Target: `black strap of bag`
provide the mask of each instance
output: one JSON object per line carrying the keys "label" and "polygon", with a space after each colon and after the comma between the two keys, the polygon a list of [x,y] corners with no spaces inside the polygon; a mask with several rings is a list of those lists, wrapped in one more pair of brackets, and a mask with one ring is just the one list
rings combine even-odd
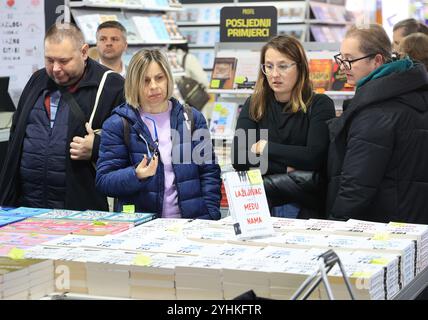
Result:
{"label": "black strap of bag", "polygon": [[182,62],[182,67],[185,71],[185,64],[188,53],[189,52],[186,52],[183,57]]}
{"label": "black strap of bag", "polygon": [[61,94],[65,101],[69,107],[75,118],[83,123],[87,122],[85,115],[75,99],[67,90],[61,90]]}

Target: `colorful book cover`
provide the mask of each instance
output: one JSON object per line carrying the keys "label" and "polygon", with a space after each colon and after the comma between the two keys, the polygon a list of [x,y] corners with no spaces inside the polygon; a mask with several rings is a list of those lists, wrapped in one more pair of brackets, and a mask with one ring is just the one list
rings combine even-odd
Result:
{"label": "colorful book cover", "polygon": [[122,222],[107,222],[95,221],[95,222],[87,224],[77,229],[72,232],[73,234],[82,235],[98,236],[111,235],[122,232],[134,227],[134,224]]}
{"label": "colorful book cover", "polygon": [[217,57],[214,59],[213,70],[211,76],[210,88],[215,89],[234,89],[234,83],[237,64],[237,59],[233,57]]}
{"label": "colorful book cover", "polygon": [[0,243],[13,246],[20,248],[38,245],[38,244],[55,239],[61,236],[57,235],[53,235],[37,233],[20,233],[4,232],[0,232]]}
{"label": "colorful book cover", "polygon": [[331,59],[311,59],[309,62],[309,73],[310,79],[316,92],[323,92],[329,90],[332,73],[332,68],[333,68]]}
{"label": "colorful book cover", "polygon": [[331,86],[330,90],[335,91],[353,91],[356,89],[355,88],[347,83],[346,75],[340,70],[340,68],[336,62],[334,62],[333,65],[332,77],[331,82]]}
{"label": "colorful book cover", "polygon": [[25,219],[24,217],[20,217],[6,216],[0,216],[0,227],[3,227],[13,223],[21,221]]}
{"label": "colorful book cover", "polygon": [[152,25],[154,30],[155,30],[155,36],[157,40],[152,42],[156,43],[156,41],[168,41],[170,40],[170,36],[168,32],[164,22],[161,16],[152,16],[148,18],[150,19],[149,20]]}
{"label": "colorful book cover", "polygon": [[88,225],[88,221],[78,222],[80,221],[61,220],[57,219],[57,220],[31,219],[26,219],[26,220],[11,224],[5,226],[2,230],[2,232],[18,232],[31,233],[54,234],[60,234],[65,235],[71,233],[84,227]]}
{"label": "colorful book cover", "polygon": [[213,136],[220,136],[229,137],[234,135],[235,124],[236,120],[238,105],[237,103],[226,102],[222,101],[223,102],[215,102],[214,107],[211,118],[210,127],[210,131]]}

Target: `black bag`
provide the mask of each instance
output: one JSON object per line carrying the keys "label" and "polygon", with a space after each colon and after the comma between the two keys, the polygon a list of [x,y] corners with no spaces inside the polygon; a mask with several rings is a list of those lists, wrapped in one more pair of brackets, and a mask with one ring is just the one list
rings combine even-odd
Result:
{"label": "black bag", "polygon": [[[177,82],[177,86],[181,95],[186,103],[194,107],[200,111],[208,101],[209,101],[210,97],[205,88],[202,84],[195,80],[188,77],[184,76]],[[187,53],[183,56],[183,60],[182,64],[184,70],[185,68],[185,64]]]}
{"label": "black bag", "polygon": [[188,77],[184,76],[177,82],[177,86],[179,90],[181,95],[186,103],[196,108],[196,109],[201,110],[205,104],[209,101],[210,97],[206,91],[204,86],[193,79]]}
{"label": "black bag", "polygon": [[[318,210],[324,206],[324,196],[326,185],[326,179],[321,173],[316,171],[295,170],[290,172],[277,174],[267,175],[263,177],[265,191],[271,207],[295,202],[309,209]],[[306,116],[310,117],[311,111],[310,107]]]}
{"label": "black bag", "polygon": [[305,207],[315,209],[319,207],[324,184],[320,174],[318,172],[310,171],[296,170],[289,173],[265,175],[263,178],[264,187],[271,206],[276,206],[296,202]]}

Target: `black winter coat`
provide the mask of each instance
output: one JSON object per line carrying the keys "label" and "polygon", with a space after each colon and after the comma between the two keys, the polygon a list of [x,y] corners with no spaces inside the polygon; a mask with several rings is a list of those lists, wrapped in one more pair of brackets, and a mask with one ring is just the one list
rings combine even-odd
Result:
{"label": "black winter coat", "polygon": [[327,213],[332,218],[344,219],[351,218],[382,222],[392,221],[428,224],[427,199],[428,195],[428,75],[424,66],[416,64],[409,70],[399,73],[392,73],[381,78],[371,80],[357,90],[355,95],[347,110],[340,118],[334,119],[329,123],[330,139],[328,170],[329,182],[327,200]]}
{"label": "black winter coat", "polygon": [[[56,90],[57,88],[53,80],[51,80],[43,68],[32,75],[23,91],[16,111],[13,116],[7,153],[0,176],[0,205],[19,206],[20,188],[19,173],[22,150],[28,116],[37,99],[44,90]],[[98,135],[95,136],[92,154],[92,161],[79,161],[71,160],[69,152],[69,146],[74,136],[79,136],[83,137],[87,134],[84,121],[80,121],[74,113],[70,111],[69,118],[68,144],[66,147],[66,190],[65,209],[84,210],[88,209],[101,210],[108,210],[107,198],[95,190],[95,171],[93,163],[97,161],[100,140]],[[99,84],[103,75],[107,68],[89,58],[87,62],[85,73],[73,95],[85,115],[87,121],[89,121]],[[94,130],[101,129],[103,123],[110,115],[113,108],[124,102],[123,86],[125,81],[119,74],[111,73],[107,77],[92,124]]]}

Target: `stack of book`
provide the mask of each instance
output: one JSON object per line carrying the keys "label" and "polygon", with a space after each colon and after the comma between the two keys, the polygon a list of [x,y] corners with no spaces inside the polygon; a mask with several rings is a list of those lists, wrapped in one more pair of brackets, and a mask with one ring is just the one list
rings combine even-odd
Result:
{"label": "stack of book", "polygon": [[129,272],[129,266],[125,266],[111,263],[105,263],[85,262],[86,272],[86,278],[89,295],[122,297],[130,297]]}
{"label": "stack of book", "polygon": [[30,259],[13,259],[5,257],[0,257],[0,299],[8,299],[13,300],[17,299],[21,300],[26,299],[38,299],[53,290],[53,281],[54,274],[52,261],[48,260]]}
{"label": "stack of book", "polygon": [[138,253],[134,260],[133,264],[130,268],[130,282],[131,298],[141,299],[162,300],[174,300],[177,298],[176,293],[176,282],[175,275],[177,265],[187,265],[192,258],[188,256],[180,255],[162,254]]}
{"label": "stack of book", "polygon": [[175,269],[175,282],[177,299],[182,300],[190,299],[195,300],[202,300],[209,299],[213,300],[220,299],[224,299],[223,292],[223,273],[222,271],[225,264],[225,257],[212,256],[197,257],[191,260],[188,264],[181,266],[177,266]]}
{"label": "stack of book", "polygon": [[428,225],[420,225],[416,224],[402,223],[391,222],[386,226],[386,231],[389,235],[390,238],[401,238],[414,240],[416,244],[416,275],[428,266]]}
{"label": "stack of book", "polygon": [[166,29],[169,35],[170,40],[184,40],[184,38],[183,36],[178,29],[178,28],[173,18],[169,15],[162,15],[162,19]]}

